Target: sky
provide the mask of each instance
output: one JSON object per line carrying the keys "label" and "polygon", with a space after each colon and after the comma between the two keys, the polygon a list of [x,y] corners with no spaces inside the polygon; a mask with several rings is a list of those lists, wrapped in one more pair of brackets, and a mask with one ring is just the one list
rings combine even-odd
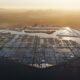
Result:
{"label": "sky", "polygon": [[71,10],[80,10],[80,0],[0,0],[0,8],[19,8],[32,9],[61,9],[68,10],[66,9]]}

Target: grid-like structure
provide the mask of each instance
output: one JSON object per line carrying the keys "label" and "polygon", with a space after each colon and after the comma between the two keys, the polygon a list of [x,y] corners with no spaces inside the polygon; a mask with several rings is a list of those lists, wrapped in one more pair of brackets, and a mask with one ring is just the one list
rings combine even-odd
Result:
{"label": "grid-like structure", "polygon": [[67,61],[74,58],[80,57],[80,44],[79,44],[74,41],[70,40],[66,40],[55,38],[41,38],[38,36],[21,35],[15,35],[9,34],[5,33],[7,34],[1,34],[0,32],[0,56],[6,57],[10,59],[12,59],[19,62],[32,66],[39,68],[45,68],[47,67],[56,65]]}

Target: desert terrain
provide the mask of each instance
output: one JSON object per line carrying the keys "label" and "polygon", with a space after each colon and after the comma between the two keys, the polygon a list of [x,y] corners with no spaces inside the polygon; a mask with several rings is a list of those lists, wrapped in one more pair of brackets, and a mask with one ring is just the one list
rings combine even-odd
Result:
{"label": "desert terrain", "polygon": [[40,26],[39,25],[43,26],[47,26],[47,25],[55,27],[53,26],[62,26],[66,27],[64,26],[76,27],[80,27],[80,12],[78,11],[67,11],[63,10],[65,11],[61,10],[13,10],[0,8],[0,27],[3,26],[1,27],[7,26],[5,27],[9,26],[7,27],[11,26],[9,27],[14,26],[15,28],[16,25],[20,27],[21,26],[22,27],[26,25],[33,26],[38,26],[36,25]]}

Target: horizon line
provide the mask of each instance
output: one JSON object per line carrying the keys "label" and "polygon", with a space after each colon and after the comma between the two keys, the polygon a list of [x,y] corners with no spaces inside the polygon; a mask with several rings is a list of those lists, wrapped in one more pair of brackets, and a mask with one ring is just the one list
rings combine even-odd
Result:
{"label": "horizon line", "polygon": [[28,8],[24,7],[26,8],[22,7],[24,8],[11,7],[0,7],[0,9],[4,9],[11,10],[52,10],[65,11],[80,11],[80,9],[64,9],[52,8]]}

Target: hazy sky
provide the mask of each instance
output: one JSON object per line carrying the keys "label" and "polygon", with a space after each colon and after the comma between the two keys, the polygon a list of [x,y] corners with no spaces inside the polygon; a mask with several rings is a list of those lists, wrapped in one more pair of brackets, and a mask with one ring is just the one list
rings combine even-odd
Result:
{"label": "hazy sky", "polygon": [[75,10],[73,9],[79,10],[80,8],[80,0],[0,0],[0,7],[2,8],[6,8],[4,7],[9,8],[30,8],[39,9],[37,8],[42,9],[51,9],[49,8],[54,9],[71,9]]}

